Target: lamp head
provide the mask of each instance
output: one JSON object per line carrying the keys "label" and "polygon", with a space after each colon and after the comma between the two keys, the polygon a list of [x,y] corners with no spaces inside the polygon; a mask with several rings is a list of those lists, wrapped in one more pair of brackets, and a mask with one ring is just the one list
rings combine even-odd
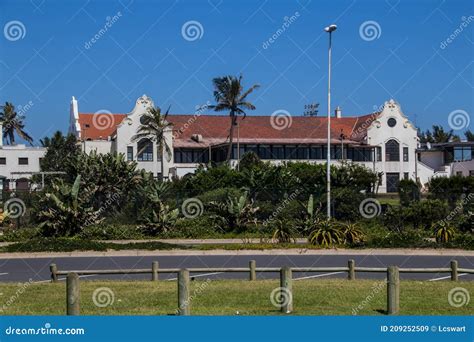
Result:
{"label": "lamp head", "polygon": [[336,30],[337,28],[338,27],[334,24],[332,24],[330,25],[324,29],[326,32],[330,33]]}

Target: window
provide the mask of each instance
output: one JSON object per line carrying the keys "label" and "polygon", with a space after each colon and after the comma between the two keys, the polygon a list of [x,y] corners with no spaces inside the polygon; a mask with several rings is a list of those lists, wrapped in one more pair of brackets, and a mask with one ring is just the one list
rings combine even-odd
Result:
{"label": "window", "polygon": [[389,127],[395,127],[397,123],[396,119],[394,118],[389,118],[387,122]]}
{"label": "window", "polygon": [[153,144],[151,140],[145,138],[145,139],[140,140],[137,145],[137,149],[138,151],[137,156],[137,160],[140,161],[153,161]]}
{"label": "window", "polygon": [[410,173],[406,172],[404,174],[404,179],[407,180],[409,179],[409,174]]}
{"label": "window", "polygon": [[175,149],[174,152],[174,162],[177,163],[206,163],[209,161],[208,158],[208,153],[209,153],[207,149]]}
{"label": "window", "polygon": [[4,157],[0,157],[0,165],[6,165],[6,158]]}
{"label": "window", "polygon": [[321,146],[311,146],[310,151],[310,159],[318,159],[316,160],[322,159],[322,150]]}
{"label": "window", "polygon": [[376,160],[379,162],[383,161],[382,160],[382,147],[378,146],[376,148],[377,157],[376,155]]}
{"label": "window", "polygon": [[409,156],[408,147],[403,147],[403,160],[404,162],[408,162],[409,160]]}
{"label": "window", "polygon": [[296,156],[296,146],[287,146],[289,145],[285,146],[285,158],[283,159],[297,159]]}
{"label": "window", "polygon": [[399,161],[400,159],[399,152],[399,143],[395,140],[391,139],[393,140],[386,141],[388,142],[385,145],[385,153],[386,157],[385,160],[388,161]]}
{"label": "window", "polygon": [[472,176],[470,177],[474,176],[474,170],[470,170],[469,172],[469,176]]}
{"label": "window", "polygon": [[28,158],[24,157],[20,157],[19,159],[18,157],[18,164],[21,165],[28,165]]}
{"label": "window", "polygon": [[456,174],[456,176],[463,176],[463,172],[461,171],[457,171]]}
{"label": "window", "polygon": [[455,147],[454,150],[454,161],[468,161],[472,160],[472,148],[470,147]]}
{"label": "window", "polygon": [[133,161],[133,146],[127,146],[127,161]]}
{"label": "window", "polygon": [[272,157],[271,153],[271,149],[270,145],[260,145],[259,148],[259,157],[262,159],[271,159]]}

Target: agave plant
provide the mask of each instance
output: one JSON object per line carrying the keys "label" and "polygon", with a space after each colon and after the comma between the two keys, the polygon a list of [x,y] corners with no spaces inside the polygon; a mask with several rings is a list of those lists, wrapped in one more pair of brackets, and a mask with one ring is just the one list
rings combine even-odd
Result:
{"label": "agave plant", "polygon": [[440,226],[440,227],[436,229],[435,233],[436,241],[439,243],[444,243],[449,242],[453,238],[455,234],[455,230],[453,227],[446,224],[444,224]]}
{"label": "agave plant", "polygon": [[345,243],[352,244],[360,242],[364,240],[364,235],[357,224],[351,223],[344,225],[343,229],[342,230],[342,235]]}
{"label": "agave plant", "polygon": [[80,190],[81,176],[77,176],[72,186],[61,181],[53,185],[53,192],[47,193],[40,204],[43,209],[39,211],[38,217],[42,234],[48,236],[73,236],[80,232],[82,228],[88,225],[99,223],[102,219],[103,210],[95,210],[89,206],[91,198],[95,191],[89,187],[84,187]]}
{"label": "agave plant", "polygon": [[209,204],[214,213],[213,217],[220,221],[231,230],[244,230],[247,224],[251,222],[256,223],[255,214],[260,208],[254,206],[253,200],[249,200],[247,191],[240,196],[230,197],[229,195],[225,203],[210,202]]}
{"label": "agave plant", "polygon": [[315,229],[310,233],[309,238],[309,242],[314,245],[320,245],[325,248],[333,246],[340,243],[344,241],[343,235],[342,235],[340,227],[334,222],[330,220],[326,220],[318,222],[315,226]]}
{"label": "agave plant", "polygon": [[289,243],[293,240],[294,243],[296,240],[294,236],[295,234],[294,230],[292,226],[289,222],[277,219],[273,221],[273,224],[275,228],[273,233],[272,240],[274,241],[278,241],[278,243]]}
{"label": "agave plant", "polygon": [[160,233],[165,233],[169,231],[175,224],[178,218],[179,213],[179,209],[170,209],[169,205],[164,204],[159,200],[154,204],[155,208],[152,210],[151,217],[146,217],[144,225],[140,227],[146,234],[151,235],[156,235]]}
{"label": "agave plant", "polygon": [[305,218],[302,225],[302,232],[304,233],[311,232],[314,228],[316,226],[319,224],[319,219],[318,215],[320,208],[315,208],[313,195],[311,194],[305,207]]}

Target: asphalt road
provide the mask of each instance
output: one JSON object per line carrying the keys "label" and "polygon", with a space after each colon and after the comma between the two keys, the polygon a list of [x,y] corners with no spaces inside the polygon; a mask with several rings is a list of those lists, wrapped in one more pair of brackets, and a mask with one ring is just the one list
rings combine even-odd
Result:
{"label": "asphalt road", "polygon": [[[0,282],[25,282],[31,280],[35,282],[46,282],[50,280],[49,264],[53,263],[57,264],[59,270],[112,269],[151,268],[152,261],[159,261],[161,268],[226,267],[248,267],[249,260],[256,260],[257,267],[280,267],[284,266],[297,267],[310,267],[329,267],[346,266],[348,259],[355,259],[356,266],[371,267],[385,267],[391,265],[397,265],[401,267],[449,267],[451,260],[457,259],[461,268],[474,268],[474,256],[435,256],[379,255],[238,255],[174,256],[123,256],[36,258],[10,259],[0,259]],[[347,278],[347,273],[338,272],[324,273],[298,273],[293,274],[294,279],[343,278]],[[139,279],[148,280],[152,275],[90,275],[80,276],[86,280],[114,279],[123,280]],[[200,274],[191,274],[197,279],[211,279],[248,278],[248,273],[204,273]],[[402,274],[401,279],[410,279],[440,281],[449,280],[449,273],[441,274]],[[375,279],[383,279],[386,275],[382,273],[358,273],[356,278]],[[256,278],[276,278],[279,274],[259,273]],[[460,279],[474,281],[474,274],[460,274]],[[177,278],[172,274],[160,274],[160,279],[172,280]]]}

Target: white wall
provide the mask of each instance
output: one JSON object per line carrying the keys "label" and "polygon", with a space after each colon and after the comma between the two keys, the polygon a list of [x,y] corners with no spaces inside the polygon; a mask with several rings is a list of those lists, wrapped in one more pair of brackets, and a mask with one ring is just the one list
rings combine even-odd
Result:
{"label": "white wall", "polygon": [[[27,147],[24,145],[5,145],[0,147],[0,158],[6,158],[6,165],[0,165],[0,177],[15,180],[23,178],[31,178],[33,172],[40,172],[40,158],[45,157],[46,149],[42,147]],[[19,165],[19,158],[28,158],[28,165]],[[14,181],[9,184],[11,189],[15,189]],[[22,172],[22,174],[15,174],[15,172]]]}
{"label": "white wall", "polygon": [[462,172],[463,177],[464,176],[470,176],[470,171],[474,173],[474,158],[473,160],[460,162],[454,162],[451,164],[452,168],[452,175],[456,175],[459,173],[457,172]]}
{"label": "white wall", "polygon": [[[404,173],[408,173],[410,179],[415,180],[415,160],[416,156],[415,152],[418,145],[417,130],[404,114],[401,110],[400,105],[393,100],[386,101],[382,111],[378,118],[370,125],[367,131],[367,141],[369,145],[373,145],[381,147],[382,153],[382,162],[376,162],[376,171],[384,173],[381,186],[378,191],[383,193],[387,191],[386,177],[387,173],[399,173],[399,179],[403,179]],[[400,161],[385,161],[385,145],[387,141],[392,139],[398,140],[400,151]],[[403,147],[408,147],[409,157],[407,162],[403,162]],[[387,122],[391,117],[397,121],[395,127],[390,127]]]}

